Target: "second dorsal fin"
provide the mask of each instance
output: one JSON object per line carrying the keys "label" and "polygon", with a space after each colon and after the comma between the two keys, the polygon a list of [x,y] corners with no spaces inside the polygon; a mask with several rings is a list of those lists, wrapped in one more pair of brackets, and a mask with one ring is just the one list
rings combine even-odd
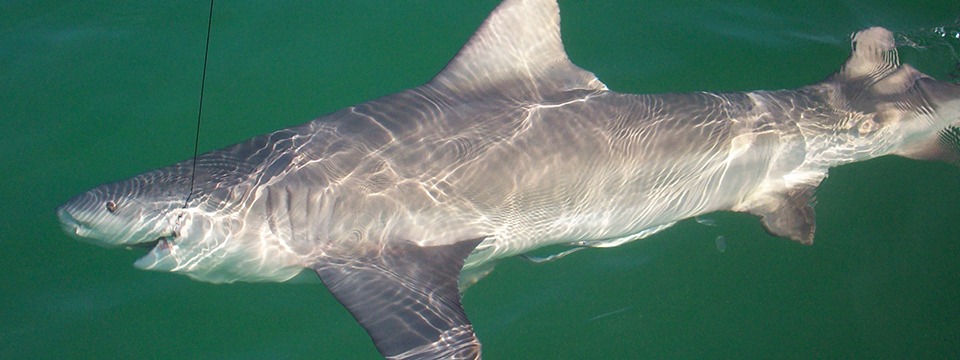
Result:
{"label": "second dorsal fin", "polygon": [[853,35],[851,43],[852,52],[840,71],[834,75],[833,79],[842,81],[861,80],[867,80],[871,83],[883,78],[897,70],[900,64],[893,34],[889,30],[879,27],[873,27],[858,32]]}

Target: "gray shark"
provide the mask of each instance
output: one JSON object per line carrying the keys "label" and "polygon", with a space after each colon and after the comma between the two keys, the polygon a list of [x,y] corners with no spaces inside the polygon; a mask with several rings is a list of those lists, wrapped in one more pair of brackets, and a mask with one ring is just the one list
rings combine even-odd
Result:
{"label": "gray shark", "polygon": [[716,211],[754,213],[770,233],[806,244],[812,243],[816,227],[813,206],[814,191],[832,167],[890,154],[957,163],[960,155],[960,87],[931,78],[898,60],[893,34],[882,28],[868,28],[852,36],[852,53],[840,70],[818,83],[795,90],[645,95],[617,93],[567,59],[560,36],[558,6],[555,0],[507,0],[497,7],[452,61],[427,84],[329,114],[304,124],[270,133],[186,161],[92,189],[61,205],[56,211],[67,232],[100,245],[152,247],[135,265],[141,269],[173,271],[207,282],[286,281],[305,271],[314,272],[365,329],[383,356],[396,359],[479,359],[481,346],[460,303],[462,290],[491,270],[497,260],[549,245],[566,244],[579,248],[612,247],[649,236],[687,218]]}

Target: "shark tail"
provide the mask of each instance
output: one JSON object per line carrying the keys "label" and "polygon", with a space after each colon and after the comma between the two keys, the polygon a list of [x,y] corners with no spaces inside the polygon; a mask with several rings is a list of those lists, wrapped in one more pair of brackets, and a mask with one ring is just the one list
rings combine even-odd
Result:
{"label": "shark tail", "polygon": [[941,161],[960,166],[960,85],[937,80],[917,70],[908,64],[901,65],[893,32],[880,27],[873,27],[854,33],[851,43],[852,53],[840,71],[827,80],[840,85],[843,101],[853,110],[865,113],[876,113],[875,122],[900,121],[908,109],[915,109],[924,119],[917,127],[926,129],[932,126],[936,129],[932,133],[928,130],[905,135],[907,139],[893,154],[913,159]]}

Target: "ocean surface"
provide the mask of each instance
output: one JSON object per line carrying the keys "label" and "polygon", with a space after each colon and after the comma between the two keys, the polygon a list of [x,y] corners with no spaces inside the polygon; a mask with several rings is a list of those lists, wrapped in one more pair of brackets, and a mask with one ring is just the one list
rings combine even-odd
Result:
{"label": "ocean surface", "polygon": [[[205,284],[177,275],[136,270],[131,265],[145,250],[105,249],[73,240],[60,229],[53,209],[82,190],[192,157],[208,6],[204,1],[0,1],[0,338],[0,359],[374,359],[379,357],[363,330],[320,284]],[[804,246],[767,235],[753,216],[721,212],[681,223],[649,238],[615,248],[584,251],[539,266],[520,259],[503,260],[492,274],[467,292],[464,301],[488,359],[769,358],[960,358],[960,169],[948,165],[887,157],[833,169],[818,191],[816,244]],[[960,4],[955,0],[623,1],[561,1],[563,37],[571,59],[617,91],[643,93],[793,88],[822,80],[841,65],[849,53],[850,33],[869,26],[882,25],[898,33],[902,60],[939,79],[958,75]],[[201,151],[213,150],[259,134],[301,123],[340,108],[422,84],[438,72],[495,6],[497,1],[220,1],[214,15],[200,142]],[[545,249],[536,253],[547,255],[564,249]]]}

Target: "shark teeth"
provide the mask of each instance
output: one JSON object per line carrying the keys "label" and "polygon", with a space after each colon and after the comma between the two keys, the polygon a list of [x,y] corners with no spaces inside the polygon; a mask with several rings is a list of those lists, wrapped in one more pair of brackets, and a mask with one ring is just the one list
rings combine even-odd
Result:
{"label": "shark teeth", "polygon": [[149,252],[134,263],[134,266],[141,269],[154,270],[163,270],[172,271],[179,263],[174,256],[178,247],[174,241],[174,236],[171,236],[158,238],[157,240],[147,243],[142,244],[153,247]]}
{"label": "shark teeth", "polygon": [[156,249],[161,250],[168,251],[174,247],[175,245],[173,241],[173,237],[164,237],[166,238],[162,238],[157,241]]}

